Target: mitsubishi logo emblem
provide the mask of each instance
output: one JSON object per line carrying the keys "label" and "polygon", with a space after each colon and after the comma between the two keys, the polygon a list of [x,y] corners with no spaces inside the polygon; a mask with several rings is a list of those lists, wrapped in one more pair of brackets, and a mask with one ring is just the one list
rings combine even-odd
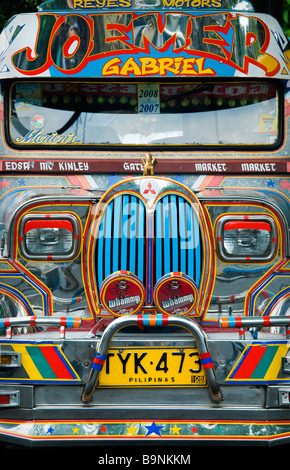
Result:
{"label": "mitsubishi logo emblem", "polygon": [[144,190],[143,195],[150,193],[154,194],[155,196],[156,192],[153,188],[151,183],[149,182],[147,187],[148,188]]}
{"label": "mitsubishi logo emblem", "polygon": [[153,178],[153,179],[147,177],[140,180],[140,192],[143,197],[147,200],[147,204],[151,205],[151,203],[153,204],[160,191],[159,185],[158,183],[158,179]]}

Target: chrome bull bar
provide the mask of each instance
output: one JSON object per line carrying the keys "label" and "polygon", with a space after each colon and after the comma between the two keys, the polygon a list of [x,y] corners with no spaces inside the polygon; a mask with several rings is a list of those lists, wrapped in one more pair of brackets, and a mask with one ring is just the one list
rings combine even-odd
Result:
{"label": "chrome bull bar", "polygon": [[147,314],[141,315],[129,315],[125,317],[121,317],[115,320],[107,327],[102,336],[92,364],[90,372],[82,394],[82,402],[86,404],[92,400],[93,394],[97,385],[99,375],[105,362],[110,343],[113,337],[119,330],[129,326],[137,326],[141,328],[145,328],[153,325],[157,327],[176,326],[181,327],[189,331],[195,339],[199,352],[200,360],[205,372],[212,401],[219,404],[222,400],[220,388],[218,383],[210,353],[207,346],[207,337],[205,333],[200,327],[197,322],[192,319],[179,316],[159,314],[155,315]]}

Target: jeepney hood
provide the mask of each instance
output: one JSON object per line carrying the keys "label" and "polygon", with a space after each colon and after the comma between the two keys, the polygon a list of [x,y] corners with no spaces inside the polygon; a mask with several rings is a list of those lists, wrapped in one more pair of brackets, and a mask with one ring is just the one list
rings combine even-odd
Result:
{"label": "jeepney hood", "polygon": [[150,10],[139,10],[128,2],[128,11],[124,10],[127,5],[124,1],[123,11],[118,9],[100,13],[96,10],[83,7],[73,11],[69,9],[53,13],[53,2],[48,2],[36,14],[23,14],[13,17],[4,29],[0,38],[1,55],[0,62],[0,79],[20,77],[77,77],[90,78],[109,77],[171,77],[210,77],[259,76],[283,78],[287,69],[287,52],[288,40],[278,22],[270,16],[245,10],[187,9],[182,8],[178,11],[163,11],[161,6]]}

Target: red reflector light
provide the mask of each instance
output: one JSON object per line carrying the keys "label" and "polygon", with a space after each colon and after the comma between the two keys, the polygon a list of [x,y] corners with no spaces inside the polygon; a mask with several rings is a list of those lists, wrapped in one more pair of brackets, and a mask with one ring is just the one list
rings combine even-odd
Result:
{"label": "red reflector light", "polygon": [[9,404],[10,402],[10,395],[0,395],[0,405]]}
{"label": "red reflector light", "polygon": [[11,357],[12,357],[11,355],[7,355],[3,354],[4,355],[0,355],[0,365],[5,365],[3,366],[11,365]]}

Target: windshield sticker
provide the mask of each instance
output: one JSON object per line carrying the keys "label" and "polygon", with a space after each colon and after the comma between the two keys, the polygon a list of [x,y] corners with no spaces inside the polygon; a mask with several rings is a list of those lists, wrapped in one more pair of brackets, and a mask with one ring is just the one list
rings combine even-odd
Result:
{"label": "windshield sticker", "polygon": [[276,117],[271,115],[265,115],[260,117],[260,130],[261,134],[274,135],[278,134],[277,133],[277,124]]}
{"label": "windshield sticker", "polygon": [[46,120],[44,116],[40,114],[35,114],[31,117],[30,122],[32,127],[36,129],[41,129],[45,126]]}
{"label": "windshield sticker", "polygon": [[58,134],[56,131],[50,134],[46,134],[41,130],[32,130],[22,137],[15,137],[15,143],[20,144],[80,144],[83,142],[76,138],[75,134],[71,133],[67,135],[63,134]]}
{"label": "windshield sticker", "polygon": [[149,114],[155,114],[160,113],[160,101],[159,84],[153,83],[138,83],[138,112],[145,114],[151,113]]}

